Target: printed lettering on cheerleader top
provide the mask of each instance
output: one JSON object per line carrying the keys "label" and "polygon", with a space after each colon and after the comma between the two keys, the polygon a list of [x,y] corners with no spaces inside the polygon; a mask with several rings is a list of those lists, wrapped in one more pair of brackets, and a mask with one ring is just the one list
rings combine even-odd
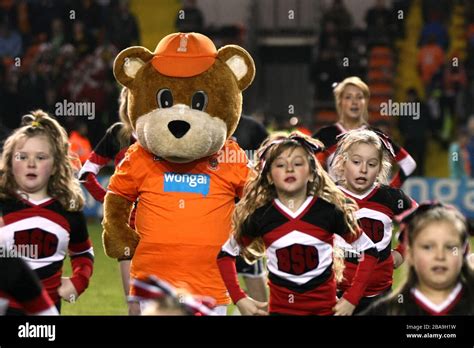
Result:
{"label": "printed lettering on cheerleader top", "polygon": [[196,193],[200,193],[205,196],[209,193],[210,183],[210,176],[206,174],[185,174],[168,172],[164,174],[164,192],[179,192]]}

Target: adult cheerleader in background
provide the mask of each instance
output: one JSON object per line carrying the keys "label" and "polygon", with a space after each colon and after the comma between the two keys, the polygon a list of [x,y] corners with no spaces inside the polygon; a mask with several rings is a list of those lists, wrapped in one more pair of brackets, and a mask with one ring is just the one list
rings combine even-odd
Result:
{"label": "adult cheerleader in background", "polygon": [[[337,144],[341,136],[351,130],[372,128],[368,125],[368,104],[370,96],[370,91],[368,86],[359,77],[353,76],[345,79],[334,88],[334,93],[337,112],[340,120],[335,124],[324,127],[319,130],[312,136],[321,141],[325,146],[325,151],[316,156],[324,168],[329,168],[329,172],[332,178],[334,176],[329,167],[337,147]],[[391,145],[395,154],[394,160],[401,169],[393,175],[390,185],[395,188],[400,188],[407,177],[413,173],[416,168],[416,162],[405,149],[390,140]]]}
{"label": "adult cheerleader in background", "polygon": [[[101,169],[113,159],[115,166],[119,164],[124,157],[125,153],[130,145],[136,141],[128,116],[127,110],[128,88],[123,88],[120,94],[119,101],[119,117],[120,121],[109,127],[103,137],[96,146],[79,173],[79,179],[87,190],[96,201],[103,203],[106,192],[106,189],[97,181],[97,176]],[[130,276],[130,265],[131,259],[122,259],[120,262],[120,268],[125,296],[126,298],[129,292]],[[137,303],[129,303],[129,314],[139,314],[139,307]],[[135,208],[131,213],[129,224],[134,229]]]}

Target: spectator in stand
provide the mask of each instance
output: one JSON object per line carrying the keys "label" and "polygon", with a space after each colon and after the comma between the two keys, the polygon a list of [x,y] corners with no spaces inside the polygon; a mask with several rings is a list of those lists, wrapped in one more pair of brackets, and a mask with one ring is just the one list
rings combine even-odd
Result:
{"label": "spectator in stand", "polygon": [[391,11],[386,7],[385,0],[376,0],[375,5],[367,10],[365,18],[366,23],[368,29],[375,28],[382,24],[386,26],[391,25],[391,17],[392,19]]}
{"label": "spectator in stand", "polygon": [[[468,139],[467,149],[469,158],[469,162],[470,164],[474,164],[474,115],[471,115],[468,119],[467,125]],[[470,166],[470,177],[474,177],[474,166]]]}
{"label": "spectator in stand", "polygon": [[204,17],[200,9],[197,7],[196,0],[184,0],[182,9],[178,11],[175,22],[175,26],[179,32],[203,32],[205,23]]}
{"label": "spectator in stand", "polygon": [[[444,112],[448,110],[450,112],[450,116],[454,119],[456,125],[461,122],[465,122],[464,98],[464,91],[467,86],[467,74],[463,62],[458,59],[460,59],[458,54],[454,53],[448,60],[445,66],[443,76],[443,96],[441,100],[441,111]],[[457,58],[457,60],[453,59]]]}
{"label": "spectator in stand", "polygon": [[[470,25],[469,23],[467,55],[464,64],[466,70],[468,85],[468,89],[473,92],[474,88],[474,20]],[[465,111],[465,115],[468,115],[474,112],[474,101],[473,94],[471,91],[467,98],[465,107],[466,106],[467,110]],[[474,11],[474,3],[472,7]]]}
{"label": "spectator in stand", "polygon": [[[468,80],[471,80],[474,76],[474,21],[467,26],[467,45],[468,43],[467,52],[467,56],[465,62],[465,66],[468,76]],[[473,7],[474,9],[474,4]]]}
{"label": "spectator in stand", "polygon": [[374,6],[368,9],[365,19],[367,25],[367,29],[368,41],[369,45],[386,45],[390,44],[393,32],[393,22],[394,14],[385,5],[385,0],[377,0]]}
{"label": "spectator in stand", "polygon": [[419,107],[420,114],[413,117],[399,117],[399,126],[400,132],[403,136],[404,140],[404,147],[408,153],[410,153],[417,164],[416,168],[413,174],[415,176],[422,176],[425,174],[424,169],[426,154],[426,146],[429,136],[429,132],[431,120],[431,116],[428,107],[421,101],[415,88],[411,88],[407,90],[407,95],[406,102],[412,103],[416,103],[421,106]]}
{"label": "spectator in stand", "polygon": [[88,32],[85,28],[83,22],[79,20],[74,20],[73,27],[72,38],[71,42],[75,48],[77,53],[80,57],[84,57],[86,55],[91,54],[96,44],[93,38]]}
{"label": "spectator in stand", "polygon": [[30,32],[36,36],[40,35],[46,37],[50,35],[51,25],[52,21],[56,18],[61,18],[66,26],[65,31],[69,34],[71,29],[70,25],[75,21],[71,19],[71,8],[70,1],[28,1],[28,23]]}
{"label": "spectator in stand", "polygon": [[8,122],[9,114],[8,116],[7,109],[8,97],[6,87],[6,70],[3,64],[0,64],[0,143],[11,130],[7,125],[11,124]]}
{"label": "spectator in stand", "polygon": [[81,0],[79,5],[77,8],[77,12],[76,19],[82,20],[80,21],[84,23],[87,32],[97,39],[100,31],[104,25],[102,22],[101,13],[101,9],[99,5],[93,0]]}
{"label": "spectator in stand", "polygon": [[447,149],[448,143],[447,145],[446,140],[443,134],[444,124],[445,126],[444,117],[444,113],[441,112],[441,100],[442,96],[441,81],[434,86],[432,90],[426,92],[427,95],[426,104],[428,106],[431,117],[431,121],[430,126],[434,138],[439,144]]}
{"label": "spectator in stand", "polygon": [[45,92],[47,88],[48,72],[48,64],[40,59],[37,59],[30,67],[30,69],[21,71],[18,83],[18,94],[21,101],[21,109],[23,112],[27,112],[36,108],[44,108],[46,104],[46,96]]}
{"label": "spectator in stand", "polygon": [[442,15],[435,11],[430,11],[429,18],[427,22],[422,29],[420,36],[420,45],[424,45],[429,42],[431,37],[434,36],[435,38],[435,42],[441,47],[445,50],[449,47],[449,37],[446,29],[442,23],[441,16]]}
{"label": "spectator in stand", "polygon": [[341,81],[344,77],[342,63],[344,55],[343,41],[337,29],[336,23],[332,19],[327,19],[323,24],[323,26],[317,50],[317,57],[311,68],[311,73],[312,79],[315,85],[315,92],[317,100],[322,101],[332,101],[332,84],[336,81]]}
{"label": "spectator in stand", "polygon": [[20,56],[22,52],[22,45],[23,45],[21,36],[18,31],[12,28],[7,18],[3,18],[3,19],[0,23],[0,59],[8,59],[12,60]]}
{"label": "spectator in stand", "polygon": [[425,87],[427,94],[429,94],[433,87],[437,82],[437,80],[441,80],[442,67],[444,63],[445,55],[444,50],[440,47],[436,41],[436,37],[432,34],[429,38],[427,43],[422,46],[419,51],[417,59],[418,61],[418,68],[420,72],[422,81]]}
{"label": "spectator in stand", "polygon": [[69,142],[71,146],[71,151],[78,155],[80,160],[83,165],[89,157],[92,151],[92,147],[87,137],[87,126],[84,122],[79,122],[75,130],[71,131],[69,138]]}
{"label": "spectator in stand", "polygon": [[17,7],[17,27],[23,37],[29,37],[31,33],[31,28],[29,16],[29,6],[27,1],[25,0],[21,0],[23,1],[18,1],[16,5]]}
{"label": "spectator in stand", "polygon": [[107,35],[110,42],[116,46],[119,51],[127,47],[140,44],[140,33],[138,23],[136,17],[131,13],[128,0],[119,0],[112,8],[107,27]]}
{"label": "spectator in stand", "polygon": [[331,41],[335,41],[338,48],[341,52],[343,48],[342,45],[342,37],[340,37],[340,33],[338,31],[336,23],[332,20],[328,19],[329,20],[324,21],[319,41],[318,50],[322,51],[334,45]]}
{"label": "spectator in stand", "polygon": [[470,177],[471,168],[471,164],[469,159],[469,155],[467,147],[469,140],[469,135],[467,129],[461,128],[458,132],[457,138],[455,142],[451,143],[448,153],[448,158],[450,173],[450,177],[456,179],[462,179]]}
{"label": "spectator in stand", "polygon": [[67,40],[65,31],[64,24],[61,18],[55,18],[51,23],[51,35],[49,40],[51,43],[52,49],[56,54],[60,51],[61,47],[65,44]]}
{"label": "spectator in stand", "polygon": [[9,0],[5,1],[1,1],[0,4],[0,18],[5,19],[14,27],[17,27],[17,9],[15,3],[15,1]]}
{"label": "spectator in stand", "polygon": [[472,47],[474,46],[474,22],[472,22],[467,25],[466,36],[466,37],[468,41],[468,44],[471,48]]}
{"label": "spectator in stand", "polygon": [[[5,127],[0,123],[0,146],[3,146],[3,143],[10,134],[11,132],[11,130]],[[1,118],[0,120],[1,122]]]}
{"label": "spectator in stand", "polygon": [[11,27],[16,29],[22,37],[24,43],[26,42],[31,31],[29,16],[29,1],[25,0],[5,0],[0,2],[0,18],[6,18],[11,26]]}
{"label": "spectator in stand", "polygon": [[402,13],[404,14],[408,13],[410,5],[411,5],[411,0],[392,0],[392,3],[393,13],[396,14],[396,19],[394,22],[395,27],[395,31],[397,38],[405,38],[405,31],[406,21],[400,20],[398,20],[398,14]]}
{"label": "spectator in stand", "polygon": [[[58,55],[55,59],[51,71],[51,78],[54,83],[58,97],[57,98],[58,100],[69,99],[69,81],[76,70],[76,66],[79,59],[76,53],[76,50],[72,44],[67,44],[62,46],[60,51]],[[73,72],[66,75],[63,71]]]}
{"label": "spectator in stand", "polygon": [[315,91],[317,95],[317,100],[332,101],[332,85],[335,81],[339,81],[343,79],[343,70],[342,65],[343,51],[335,35],[331,35],[327,40],[327,46],[319,51],[319,54],[317,60],[312,68],[312,75],[316,87]]}
{"label": "spectator in stand", "polygon": [[19,70],[12,67],[6,67],[3,94],[2,107],[5,116],[3,125],[13,130],[19,126],[20,120],[13,115],[18,115],[22,106],[20,98],[18,91]]}
{"label": "spectator in stand", "polygon": [[353,19],[351,14],[346,7],[343,0],[333,0],[332,6],[328,8],[328,9],[323,15],[323,24],[327,21],[331,21],[335,23],[338,33],[343,37],[347,37],[347,34],[352,30],[353,26]]}

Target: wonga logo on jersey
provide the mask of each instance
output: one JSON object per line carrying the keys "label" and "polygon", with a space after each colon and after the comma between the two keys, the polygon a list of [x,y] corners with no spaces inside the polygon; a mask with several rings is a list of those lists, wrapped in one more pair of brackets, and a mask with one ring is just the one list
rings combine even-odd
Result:
{"label": "wonga logo on jersey", "polygon": [[164,192],[177,192],[200,193],[205,196],[208,194],[210,185],[210,176],[206,174],[191,174],[169,173],[164,173]]}

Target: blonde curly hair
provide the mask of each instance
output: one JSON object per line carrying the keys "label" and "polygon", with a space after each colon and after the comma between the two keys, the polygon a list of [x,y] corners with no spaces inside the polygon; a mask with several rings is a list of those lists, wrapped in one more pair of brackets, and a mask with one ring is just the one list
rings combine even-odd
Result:
{"label": "blonde curly hair", "polygon": [[376,182],[387,185],[391,168],[391,159],[390,154],[386,151],[382,142],[378,135],[370,130],[364,129],[362,130],[352,130],[345,134],[339,142],[333,159],[330,165],[336,181],[340,185],[345,186],[346,182],[345,175],[345,164],[348,159],[351,149],[354,145],[361,144],[366,144],[373,145],[377,150],[379,154],[380,168],[379,174],[377,175]]}
{"label": "blonde curly hair", "polygon": [[38,136],[45,136],[48,140],[52,149],[54,174],[50,178],[47,185],[47,192],[49,196],[58,200],[65,210],[70,211],[78,211],[82,209],[84,205],[84,198],[79,183],[75,178],[72,163],[74,159],[69,154],[69,145],[67,133],[59,123],[42,110],[36,110],[30,114],[23,116],[22,123],[22,127],[17,129],[8,137],[3,146],[3,151],[0,160],[0,199],[17,198],[18,185],[15,180],[13,175],[12,168],[13,154],[17,145],[20,142]]}

